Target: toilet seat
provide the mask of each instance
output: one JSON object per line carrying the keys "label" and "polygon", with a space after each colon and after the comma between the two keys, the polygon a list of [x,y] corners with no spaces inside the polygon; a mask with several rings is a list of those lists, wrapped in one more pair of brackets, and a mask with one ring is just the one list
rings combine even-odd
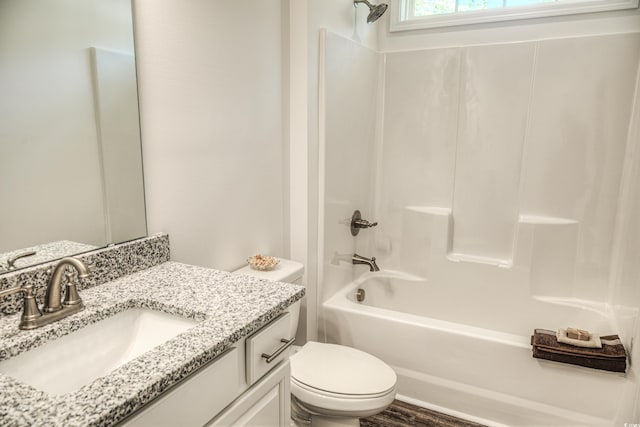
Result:
{"label": "toilet seat", "polygon": [[297,404],[310,414],[337,417],[365,417],[377,414],[389,406],[395,398],[396,391],[395,387],[386,393],[381,395],[368,397],[362,396],[355,397],[346,395],[338,395],[320,394],[315,390],[302,386],[296,381],[292,379],[291,384],[291,392]]}
{"label": "toilet seat", "polygon": [[322,415],[341,416],[346,415],[360,417],[376,414],[391,404],[395,396],[397,378],[395,372],[381,360],[367,353],[345,346],[312,342],[308,342],[300,351],[291,356],[291,392],[302,406],[309,412]]}
{"label": "toilet seat", "polygon": [[340,345],[321,343],[310,341],[291,357],[291,377],[308,388],[326,392],[332,395],[338,395],[367,396],[383,394],[394,388],[397,380],[395,372],[385,363],[376,357],[362,351],[349,347]]}
{"label": "toilet seat", "polygon": [[346,394],[331,392],[325,390],[321,390],[316,388],[300,382],[292,377],[290,382],[295,383],[296,387],[304,393],[311,393],[319,395],[330,398],[339,399],[353,400],[360,399],[370,399],[387,396],[391,391],[395,390],[395,387],[392,388],[383,392],[368,394],[362,394],[356,395],[350,394]]}

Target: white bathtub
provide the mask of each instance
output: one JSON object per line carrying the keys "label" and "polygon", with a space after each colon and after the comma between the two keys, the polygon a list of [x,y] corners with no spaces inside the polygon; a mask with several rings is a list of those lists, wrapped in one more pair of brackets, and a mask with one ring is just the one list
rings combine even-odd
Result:
{"label": "white bathtub", "polygon": [[[420,278],[398,272],[383,271],[365,274],[330,298],[323,306],[324,330],[327,341],[355,347],[375,355],[390,364],[397,371],[399,398],[427,407],[491,426],[610,426],[631,423],[635,394],[632,381],[624,375],[540,360],[532,358],[529,342],[531,331],[518,335],[430,318],[425,314],[420,314],[422,296],[420,290],[424,284]],[[367,295],[362,303],[356,302],[355,291],[363,288]],[[454,311],[457,305],[443,300],[440,304],[449,304]]]}

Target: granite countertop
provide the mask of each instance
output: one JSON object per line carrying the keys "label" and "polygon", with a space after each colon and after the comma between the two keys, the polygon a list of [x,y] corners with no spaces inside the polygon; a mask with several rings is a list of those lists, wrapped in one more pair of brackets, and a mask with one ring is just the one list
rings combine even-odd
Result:
{"label": "granite countertop", "polygon": [[61,258],[96,249],[96,246],[72,241],[62,240],[25,248],[18,249],[8,252],[0,253],[0,271],[5,271],[8,269],[7,260],[12,257],[32,251],[36,254],[19,259],[16,262],[15,268],[21,268]]}
{"label": "granite countertop", "polygon": [[50,395],[19,382],[8,376],[0,374],[0,426],[15,426],[61,425],[68,426],[104,426],[116,423],[158,396],[164,391],[220,354],[234,343],[276,316],[287,307],[304,296],[303,287],[172,262],[165,263],[80,292],[87,309],[79,313],[32,331],[18,330],[19,314],[0,317],[0,361],[36,347],[48,341],[130,308],[140,307],[149,308],[198,320],[198,324],[185,332],[74,392],[60,395]]}

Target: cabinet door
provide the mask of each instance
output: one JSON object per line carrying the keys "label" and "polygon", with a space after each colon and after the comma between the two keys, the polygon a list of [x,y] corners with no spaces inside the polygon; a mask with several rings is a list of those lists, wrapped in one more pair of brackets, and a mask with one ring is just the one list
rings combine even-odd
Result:
{"label": "cabinet door", "polygon": [[290,367],[287,359],[246,392],[228,408],[209,423],[206,427],[238,426],[255,427],[273,426],[286,427],[290,426]]}
{"label": "cabinet door", "polygon": [[280,397],[279,385],[276,385],[271,389],[257,402],[246,412],[232,424],[235,426],[252,427],[275,426],[283,426],[280,419],[281,418]]}
{"label": "cabinet door", "polygon": [[120,427],[200,427],[233,401],[240,392],[238,388],[239,379],[243,374],[243,366],[239,366],[238,355],[239,349],[231,348],[194,374],[172,388],[157,399],[124,421]]}

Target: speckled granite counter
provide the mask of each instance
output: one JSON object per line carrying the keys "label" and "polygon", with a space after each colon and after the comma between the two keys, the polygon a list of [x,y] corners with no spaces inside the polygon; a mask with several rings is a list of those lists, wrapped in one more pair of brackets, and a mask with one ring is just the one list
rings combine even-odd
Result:
{"label": "speckled granite counter", "polygon": [[15,264],[15,268],[22,268],[37,264],[62,258],[66,256],[72,256],[81,253],[97,249],[97,246],[76,242],[63,240],[43,244],[2,253],[0,253],[0,272],[8,270],[8,258],[29,252],[35,252],[35,254],[18,260]]}
{"label": "speckled granite counter", "polygon": [[146,307],[198,320],[196,326],[117,369],[109,374],[72,393],[52,396],[0,374],[0,426],[86,426],[102,426],[114,424],[160,395],[164,391],[211,360],[241,338],[249,334],[277,315],[288,306],[304,296],[304,287],[280,283],[172,262],[165,263],[83,291],[81,295],[86,306],[84,311],[33,331],[22,331],[18,329],[19,314],[0,318],[0,361],[99,320],[133,307]]}

